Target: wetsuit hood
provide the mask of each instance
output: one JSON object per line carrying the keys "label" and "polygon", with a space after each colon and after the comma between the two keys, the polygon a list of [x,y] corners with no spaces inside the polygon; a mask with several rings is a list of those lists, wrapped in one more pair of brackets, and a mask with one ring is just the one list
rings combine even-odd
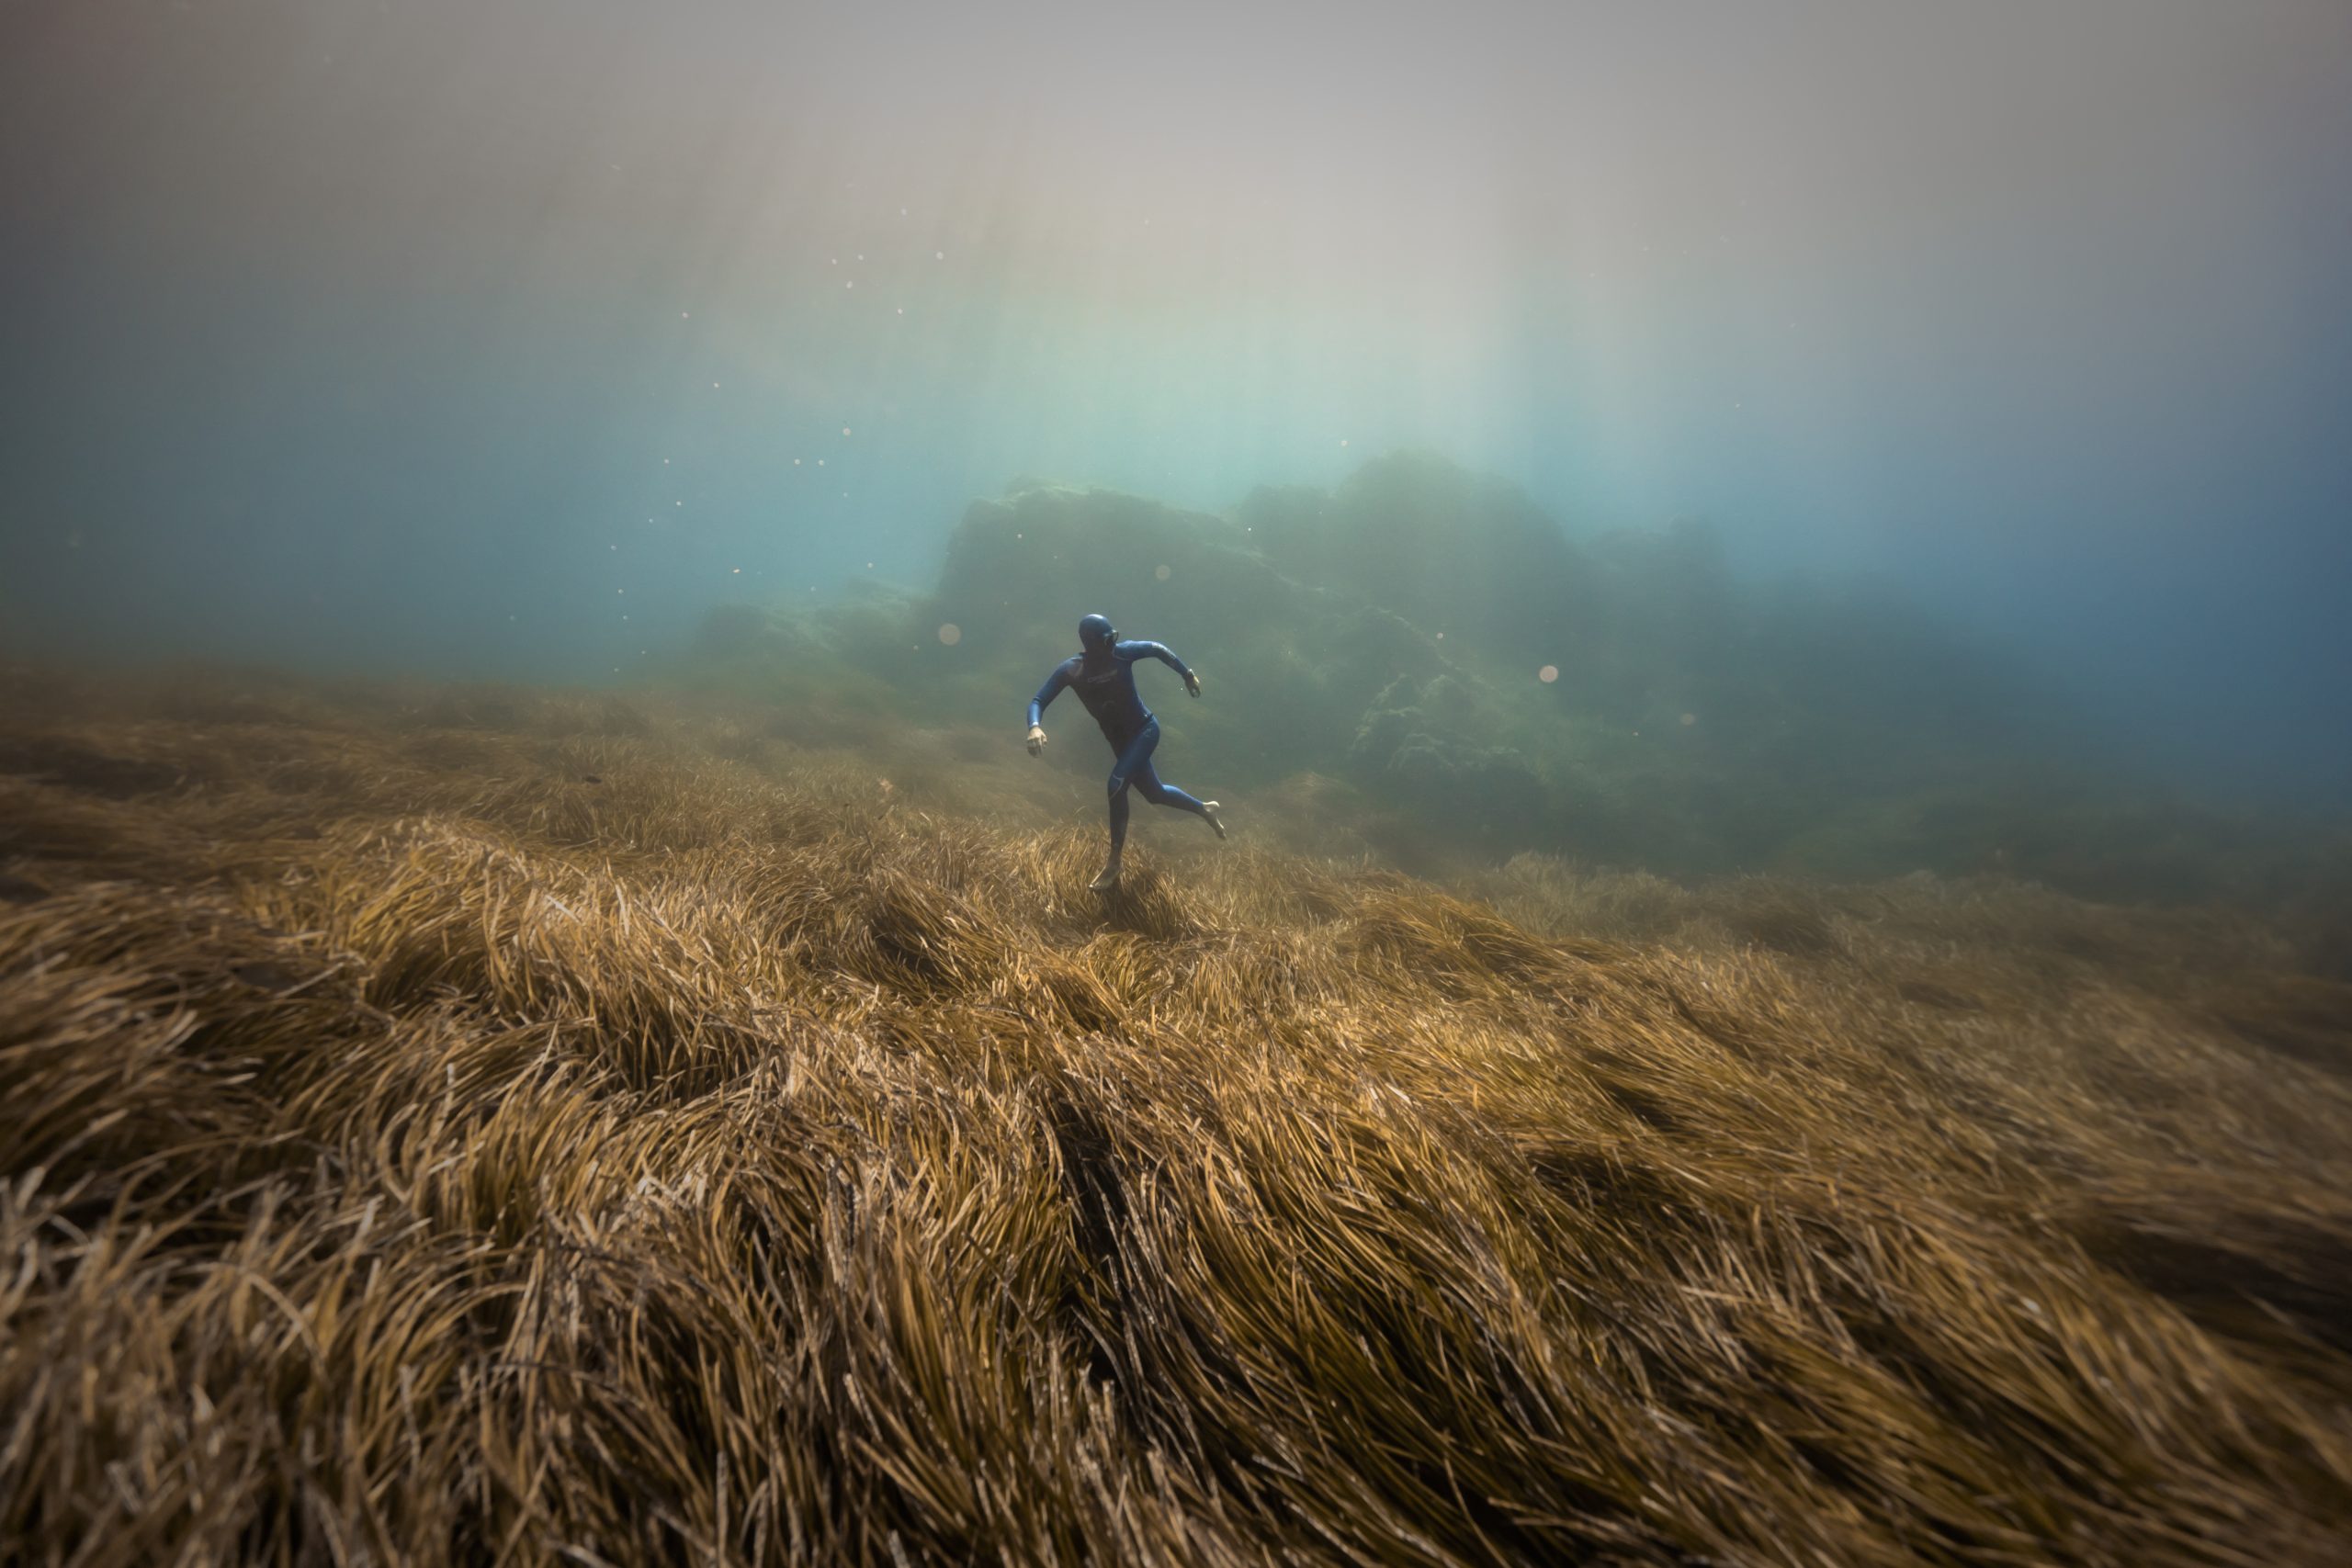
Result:
{"label": "wetsuit hood", "polygon": [[1091,614],[1084,616],[1078,626],[1082,648],[1089,653],[1093,653],[1111,646],[1115,639],[1115,633],[1110,619],[1099,614]]}

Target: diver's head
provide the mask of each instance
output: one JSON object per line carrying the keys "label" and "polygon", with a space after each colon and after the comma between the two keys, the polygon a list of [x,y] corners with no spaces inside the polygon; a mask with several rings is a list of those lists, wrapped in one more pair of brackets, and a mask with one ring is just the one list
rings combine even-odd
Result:
{"label": "diver's head", "polygon": [[1099,614],[1091,614],[1084,616],[1078,625],[1082,648],[1090,653],[1110,647],[1116,637],[1111,620]]}

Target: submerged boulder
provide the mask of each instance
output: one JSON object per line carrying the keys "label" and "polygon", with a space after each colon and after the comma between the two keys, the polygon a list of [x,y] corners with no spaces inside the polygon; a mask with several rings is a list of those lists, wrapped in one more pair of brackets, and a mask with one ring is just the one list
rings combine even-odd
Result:
{"label": "submerged boulder", "polygon": [[1114,491],[1035,484],[998,500],[974,502],[950,538],[937,589],[928,603],[940,620],[958,626],[978,654],[1022,647],[1035,658],[1048,649],[1072,649],[1078,616],[1100,611],[1122,629],[1177,645],[1184,637],[1197,646],[1248,635],[1254,623],[1278,615],[1295,591],[1245,545],[1240,530],[1223,519]]}
{"label": "submerged boulder", "polygon": [[1507,658],[1572,659],[1583,650],[1593,603],[1588,567],[1557,524],[1521,491],[1432,454],[1401,453],[1367,462],[1329,495],[1298,487],[1261,488],[1241,503],[1240,521],[1270,561],[1291,577],[1342,591],[1470,649]]}

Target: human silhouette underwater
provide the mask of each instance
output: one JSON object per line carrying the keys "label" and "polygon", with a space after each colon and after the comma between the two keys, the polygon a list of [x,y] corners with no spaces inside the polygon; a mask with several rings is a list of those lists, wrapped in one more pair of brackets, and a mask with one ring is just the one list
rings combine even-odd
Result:
{"label": "human silhouette underwater", "polygon": [[1090,886],[1095,892],[1109,892],[1118,886],[1130,809],[1130,787],[1150,802],[1184,810],[1204,818],[1222,840],[1227,836],[1218,801],[1202,801],[1158,778],[1150,760],[1161,736],[1158,719],[1144,704],[1137,690],[1134,666],[1143,659],[1158,659],[1179,672],[1191,697],[1200,698],[1202,684],[1196,673],[1165,646],[1149,640],[1120,640],[1107,616],[1090,613],[1079,622],[1081,652],[1058,664],[1028,705],[1025,743],[1032,756],[1040,755],[1047,740],[1041,721],[1043,711],[1065,687],[1075,691],[1111,746],[1116,760],[1108,779],[1110,848],[1107,863]]}

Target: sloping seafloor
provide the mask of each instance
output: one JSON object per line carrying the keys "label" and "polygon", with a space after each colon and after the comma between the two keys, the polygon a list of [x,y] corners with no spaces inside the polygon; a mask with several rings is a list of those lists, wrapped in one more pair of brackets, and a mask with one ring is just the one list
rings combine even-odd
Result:
{"label": "sloping seafloor", "polygon": [[1678,884],[1532,857],[1419,881],[1344,855],[1296,790],[1218,845],[1193,821],[1140,808],[1125,891],[1092,897],[1101,788],[1091,773],[962,757],[949,736],[873,755],[796,750],[728,712],[638,697],[19,677],[0,716],[0,1549],[6,1562],[2338,1562],[2352,1523],[2352,987],[2314,972],[2303,934],[2239,911],[2107,908],[2007,880]]}

